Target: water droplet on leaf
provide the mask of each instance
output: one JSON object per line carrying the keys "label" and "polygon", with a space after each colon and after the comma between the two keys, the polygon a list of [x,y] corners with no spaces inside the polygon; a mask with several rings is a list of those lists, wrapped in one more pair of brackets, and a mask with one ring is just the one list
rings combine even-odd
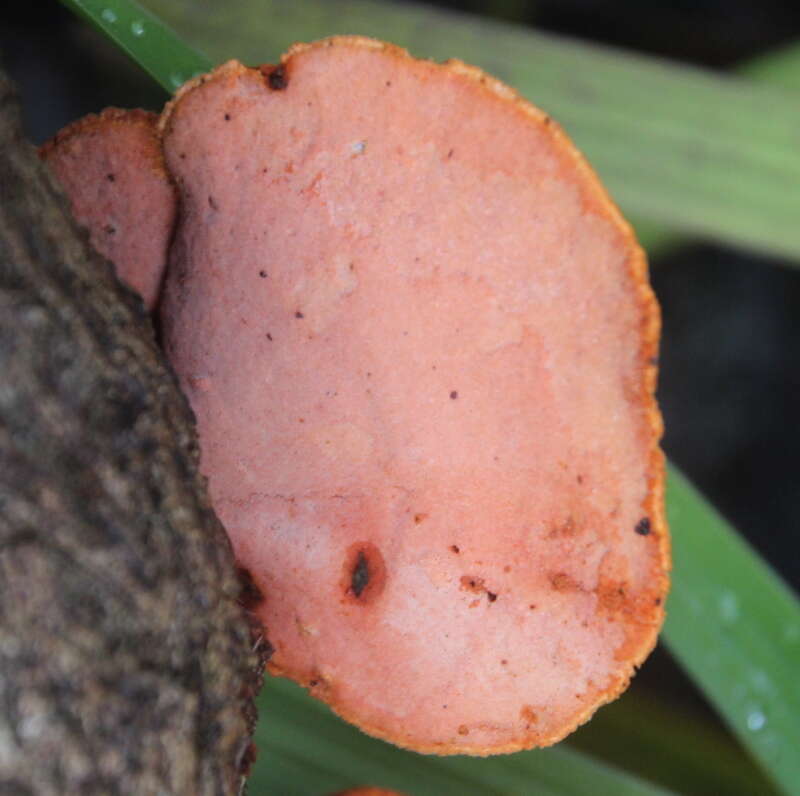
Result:
{"label": "water droplet on leaf", "polygon": [[738,620],[739,616],[739,606],[737,596],[731,591],[726,591],[721,595],[719,603],[719,610],[722,621],[727,624],[732,624]]}
{"label": "water droplet on leaf", "polygon": [[131,23],[131,31],[133,35],[139,37],[143,36],[145,32],[145,28],[144,23],[140,20],[136,20]]}
{"label": "water droplet on leaf", "polygon": [[753,709],[747,715],[746,720],[747,728],[754,732],[760,731],[766,724],[767,720],[763,712],[758,709]]}

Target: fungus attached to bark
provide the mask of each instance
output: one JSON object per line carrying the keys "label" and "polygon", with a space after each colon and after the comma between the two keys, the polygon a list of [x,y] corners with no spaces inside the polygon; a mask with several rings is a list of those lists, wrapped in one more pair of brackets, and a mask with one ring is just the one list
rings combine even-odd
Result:
{"label": "fungus attached to bark", "polygon": [[422,752],[487,754],[555,743],[622,690],[655,643],[663,617],[669,555],[662,499],[661,421],[654,399],[659,320],[642,250],[592,171],[556,124],[505,86],[462,62],[419,62],[393,46],[354,36],[292,47],[278,68],[249,69],[234,61],[184,87],[160,118],[166,165],[180,191],[180,215],[160,305],[164,344],[199,419],[202,470],[240,562],[269,598],[253,608],[270,628],[272,672],[292,677],[367,732]]}
{"label": "fungus attached to bark", "polygon": [[158,115],[142,111],[111,108],[98,115],[90,115],[65,128],[41,148],[40,154],[51,168],[69,197],[74,218],[89,229],[91,242],[95,249],[114,263],[120,279],[141,295],[148,310],[154,308],[160,288],[176,211],[176,193],[165,169],[157,128]]}

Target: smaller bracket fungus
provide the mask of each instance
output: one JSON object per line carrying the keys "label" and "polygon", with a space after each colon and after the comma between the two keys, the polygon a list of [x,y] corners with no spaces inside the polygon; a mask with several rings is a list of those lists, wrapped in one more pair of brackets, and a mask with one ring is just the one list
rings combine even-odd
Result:
{"label": "smaller bracket fungus", "polygon": [[66,127],[40,149],[40,154],[50,167],[70,199],[72,212],[78,222],[88,228],[93,247],[114,264],[119,278],[142,297],[148,311],[153,311],[159,293],[175,219],[177,195],[166,171],[157,129],[158,115],[144,111],[110,108],[97,115],[90,115]]}

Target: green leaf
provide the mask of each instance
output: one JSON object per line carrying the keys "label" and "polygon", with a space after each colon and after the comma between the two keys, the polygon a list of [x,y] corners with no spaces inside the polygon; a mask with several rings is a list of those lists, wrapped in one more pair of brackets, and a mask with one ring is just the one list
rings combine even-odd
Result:
{"label": "green leaf", "polygon": [[697,794],[724,794],[728,796],[776,796],[779,792],[776,787],[735,741],[723,726],[692,700],[675,699],[674,684],[659,693],[649,690],[647,677],[634,678],[629,690],[620,698],[598,711],[592,719],[567,739],[566,743],[576,749],[679,792]]}
{"label": "green leaf", "polygon": [[683,477],[672,467],[668,480],[668,512],[673,541],[673,586],[664,633],[671,650],[743,742],[788,793],[800,793],[800,685],[800,604],[775,574]]}
{"label": "green leaf", "polygon": [[369,737],[335,717],[326,707],[286,680],[274,678],[268,681],[258,703],[263,720],[257,725],[256,742],[262,753],[249,782],[253,794],[268,793],[321,795],[359,784],[372,784],[403,791],[414,796],[496,796],[500,794],[526,796],[534,792],[539,796],[595,796],[600,793],[621,796],[654,796],[670,792],[564,746],[495,758],[437,757],[410,753]]}
{"label": "green leaf", "polygon": [[[750,79],[769,84],[789,91],[800,92],[800,46],[795,44],[778,51],[759,56],[744,64],[735,71]],[[662,254],[685,242],[685,237],[663,225],[632,219],[641,243],[651,257]]]}
{"label": "green leaf", "polygon": [[742,66],[739,71],[747,77],[781,87],[792,92],[800,92],[800,46],[794,44],[779,50],[756,58]]}
{"label": "green leaf", "polygon": [[132,58],[164,88],[171,93],[191,77],[207,72],[213,65],[206,57],[187,45],[156,17],[133,0],[60,0],[64,4],[104,33]]}
{"label": "green leaf", "polygon": [[254,64],[276,59],[292,41],[318,38],[338,32],[369,34],[406,46],[416,55],[441,59],[458,56],[500,77],[554,116],[564,126],[595,167],[627,215],[691,236],[701,236],[800,260],[800,151],[796,138],[800,123],[800,104],[790,92],[738,78],[568,40],[501,23],[409,4],[366,0],[241,0],[201,5],[191,0],[146,0],[191,42],[203,47],[217,60],[235,57]]}

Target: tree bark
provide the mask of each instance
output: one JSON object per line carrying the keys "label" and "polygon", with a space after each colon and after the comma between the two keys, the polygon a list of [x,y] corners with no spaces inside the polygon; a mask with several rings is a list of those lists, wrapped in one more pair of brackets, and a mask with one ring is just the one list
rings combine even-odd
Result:
{"label": "tree bark", "polygon": [[252,755],[253,703],[269,643],[254,634],[245,603],[259,595],[242,594],[229,543],[210,505],[199,469],[193,416],[154,340],[153,330],[138,298],[118,282],[110,265],[90,249],[86,233],[72,221],[63,197],[21,132],[17,103],[8,80],[0,73],[0,792],[4,794],[221,794],[238,792]]}

